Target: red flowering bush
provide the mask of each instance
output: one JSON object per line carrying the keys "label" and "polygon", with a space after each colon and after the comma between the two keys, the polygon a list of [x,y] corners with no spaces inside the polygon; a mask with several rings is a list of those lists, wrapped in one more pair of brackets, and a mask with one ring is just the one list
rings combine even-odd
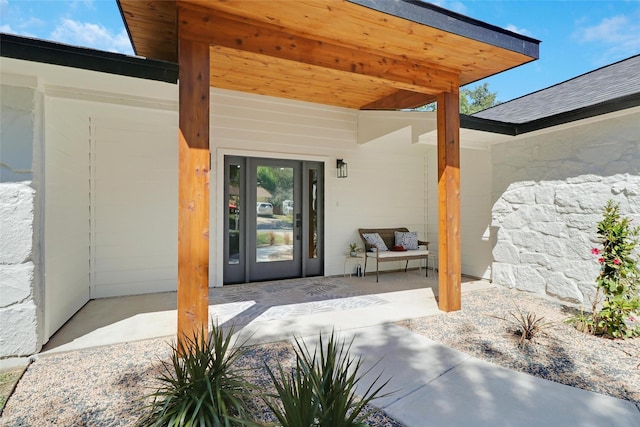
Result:
{"label": "red flowering bush", "polygon": [[638,312],[640,308],[640,299],[638,295],[639,279],[640,273],[637,267],[637,261],[633,254],[640,228],[630,226],[629,218],[622,218],[619,213],[619,205],[610,200],[605,207],[603,218],[598,224],[597,234],[601,237],[602,249],[596,248],[591,249],[592,254],[599,256],[598,261],[601,265],[600,274],[596,279],[597,290],[593,305],[593,311],[591,319],[587,322],[586,329],[592,333],[605,335],[616,338],[622,338],[640,335],[640,316]]}

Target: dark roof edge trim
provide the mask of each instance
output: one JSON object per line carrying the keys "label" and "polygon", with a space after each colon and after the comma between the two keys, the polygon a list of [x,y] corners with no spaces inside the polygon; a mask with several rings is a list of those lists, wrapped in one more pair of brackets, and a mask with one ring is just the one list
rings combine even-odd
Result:
{"label": "dark roof edge trim", "polygon": [[23,37],[10,34],[0,33],[0,56],[17,59],[50,64],[125,76],[172,83],[177,83],[178,77],[178,66],[174,63],[137,57],[62,44],[43,40]]}
{"label": "dark roof edge trim", "polygon": [[494,106],[488,108],[482,111],[491,111],[493,108],[521,100],[530,96],[550,90],[568,83],[579,79],[583,79],[588,76],[594,74],[611,67],[616,66],[621,63],[628,61],[640,56],[640,54],[636,54],[631,56],[586,72],[568,79],[551,85],[517,97]]}
{"label": "dark roof edge trim", "polygon": [[400,0],[396,1],[382,0],[346,0],[352,3],[394,16],[451,33],[523,54],[535,59],[539,59],[539,40],[478,20],[420,0]]}
{"label": "dark roof edge trim", "polygon": [[637,93],[617,98],[574,110],[561,113],[548,117],[534,120],[517,125],[518,133],[522,134],[564,124],[580,120],[594,117],[639,106],[640,106],[640,93]]}
{"label": "dark roof edge trim", "polygon": [[560,125],[572,122],[640,106],[640,92],[578,109],[518,124],[504,122],[460,114],[460,121],[461,128],[515,136]]}
{"label": "dark roof edge trim", "polygon": [[517,125],[510,123],[476,117],[464,114],[460,114],[460,124],[461,128],[480,131],[514,136],[517,135]]}

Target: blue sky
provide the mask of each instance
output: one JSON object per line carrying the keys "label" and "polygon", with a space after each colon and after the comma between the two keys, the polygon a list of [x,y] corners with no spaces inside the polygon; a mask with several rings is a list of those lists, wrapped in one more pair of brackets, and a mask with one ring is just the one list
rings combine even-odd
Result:
{"label": "blue sky", "polygon": [[[487,79],[491,91],[498,92],[499,101],[506,101],[552,85],[600,67],[640,53],[640,0],[588,1],[558,1],[493,0],[473,1],[440,0],[433,3],[467,16],[541,40],[540,60]],[[132,54],[132,49],[115,0],[0,0],[0,31],[121,53]]]}

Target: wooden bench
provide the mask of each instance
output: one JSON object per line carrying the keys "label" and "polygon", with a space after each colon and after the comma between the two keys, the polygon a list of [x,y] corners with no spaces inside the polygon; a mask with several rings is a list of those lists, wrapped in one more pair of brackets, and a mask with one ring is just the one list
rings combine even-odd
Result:
{"label": "wooden bench", "polygon": [[403,251],[379,251],[364,238],[364,234],[378,233],[389,250],[395,245],[395,232],[409,232],[408,228],[400,227],[395,228],[387,228],[367,229],[361,228],[358,230],[365,247],[365,258],[364,275],[366,275],[367,260],[374,257],[376,261],[376,282],[379,282],[379,264],[382,262],[406,260],[405,271],[406,273],[409,260],[419,260],[423,259],[427,260],[425,270],[428,275],[428,258],[429,252],[428,250],[429,242],[418,240],[419,248]]}

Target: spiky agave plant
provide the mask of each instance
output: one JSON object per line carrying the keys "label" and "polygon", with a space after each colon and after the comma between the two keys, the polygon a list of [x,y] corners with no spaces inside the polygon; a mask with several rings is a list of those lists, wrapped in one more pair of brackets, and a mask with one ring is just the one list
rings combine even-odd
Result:
{"label": "spiky agave plant", "polygon": [[145,408],[145,412],[138,421],[137,426],[158,426],[176,427],[180,426],[227,427],[242,425],[253,425],[247,403],[253,394],[254,387],[244,379],[242,370],[235,366],[236,362],[245,353],[244,346],[245,342],[240,345],[232,345],[233,327],[227,332],[214,323],[209,335],[202,329],[191,337],[187,337],[175,344],[171,344],[171,357],[169,361],[161,361],[160,373],[157,379],[160,384],[156,391],[146,397],[152,401]]}
{"label": "spiky agave plant", "polygon": [[273,413],[282,427],[308,427],[315,426],[318,413],[318,401],[315,395],[313,385],[303,366],[302,360],[298,357],[296,359],[296,366],[288,375],[279,362],[277,375],[265,364],[266,368],[276,390],[276,395],[263,395],[263,400]]}
{"label": "spiky agave plant", "polygon": [[[344,341],[338,342],[333,331],[325,345],[321,334],[319,342],[320,355],[317,349],[312,353],[303,341],[296,339],[296,369],[288,376],[283,372],[282,367],[278,364],[279,376],[275,375],[267,365],[267,369],[277,390],[277,395],[265,399],[266,404],[271,408],[283,427],[317,426],[322,427],[348,427],[365,426],[364,421],[370,413],[365,408],[373,400],[389,394],[380,395],[382,390],[388,383],[389,379],[380,385],[381,373],[377,376],[360,398],[356,394],[356,387],[362,377],[370,373],[372,368],[360,373],[362,365],[361,359],[350,356],[352,341],[348,344]],[[273,398],[278,397],[282,404],[281,408]]]}

